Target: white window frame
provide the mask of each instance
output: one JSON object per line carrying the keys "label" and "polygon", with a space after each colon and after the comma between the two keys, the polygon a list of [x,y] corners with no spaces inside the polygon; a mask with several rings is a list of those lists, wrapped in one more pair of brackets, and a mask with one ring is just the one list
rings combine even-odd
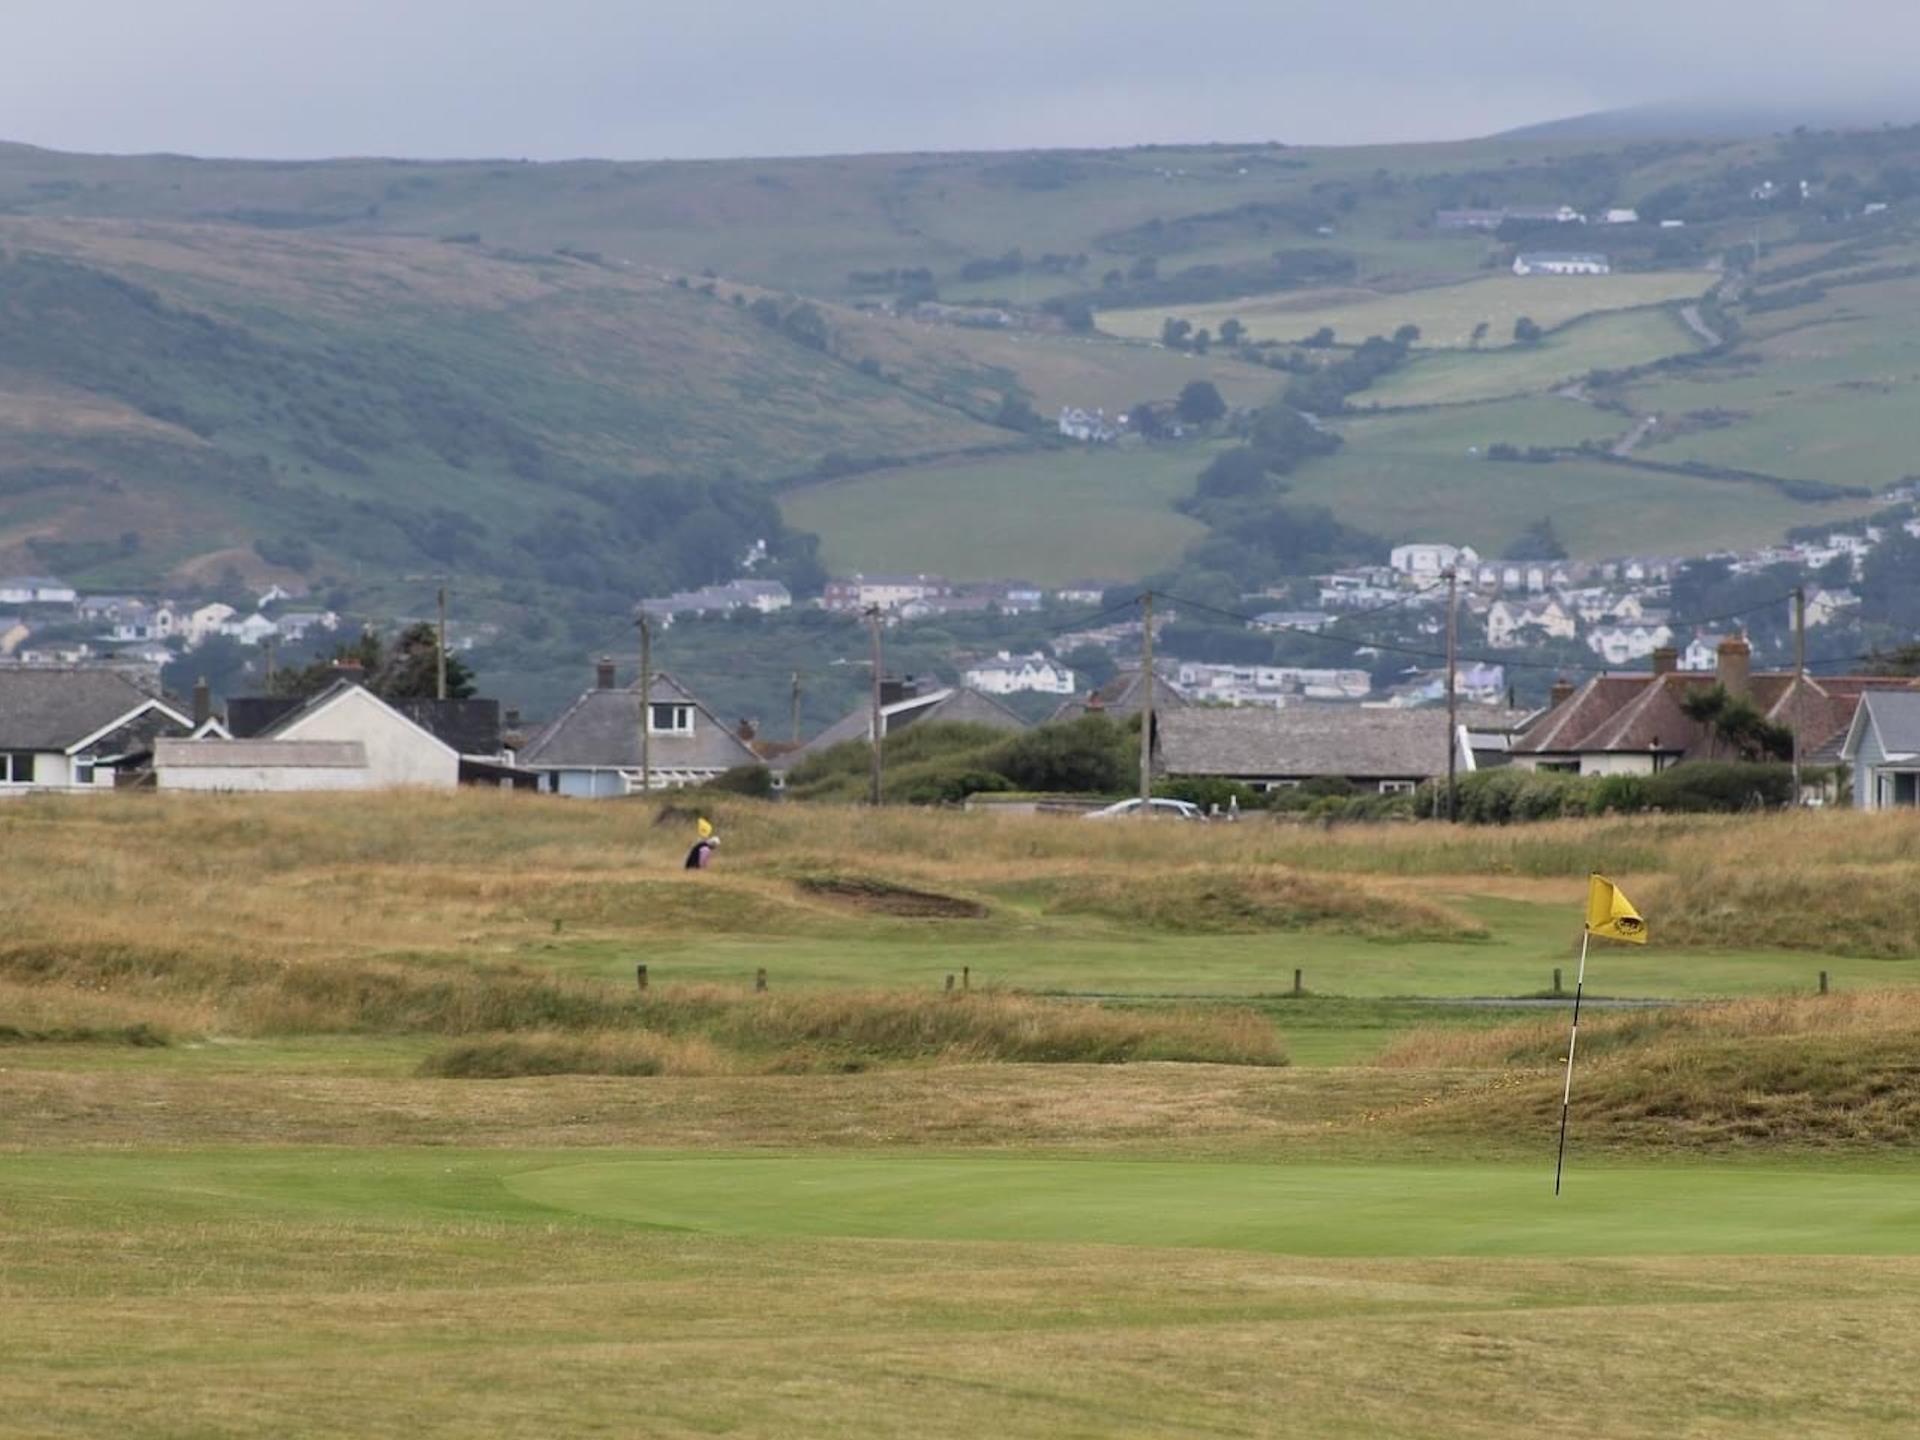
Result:
{"label": "white window frame", "polygon": [[37,752],[28,751],[0,751],[0,785],[19,786],[28,786],[36,783],[35,774],[30,774],[24,779],[15,779],[15,762],[21,758],[25,758],[30,769],[37,773],[39,768]]}
{"label": "white window frame", "polygon": [[[691,735],[694,730],[694,707],[690,704],[675,702],[651,702],[647,719],[649,733],[659,735]],[[674,724],[662,727],[656,723],[657,714],[663,709],[670,710]]]}
{"label": "white window frame", "polygon": [[1378,793],[1383,795],[1416,793],[1417,788],[1417,782],[1406,780],[1383,780],[1378,783]]}

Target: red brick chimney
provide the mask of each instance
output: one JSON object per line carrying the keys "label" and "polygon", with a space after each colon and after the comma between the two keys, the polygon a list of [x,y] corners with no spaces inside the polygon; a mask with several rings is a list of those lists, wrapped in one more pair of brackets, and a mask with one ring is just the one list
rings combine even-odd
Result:
{"label": "red brick chimney", "polygon": [[1744,636],[1736,634],[1727,637],[1718,645],[1716,675],[1717,682],[1733,697],[1746,697],[1750,691],[1751,646]]}
{"label": "red brick chimney", "polygon": [[1569,679],[1562,677],[1555,680],[1550,690],[1550,705],[1557,707],[1571,698],[1576,688]]}
{"label": "red brick chimney", "polygon": [[597,689],[610,690],[615,688],[615,664],[611,657],[603,656],[597,663],[595,671]]}
{"label": "red brick chimney", "polygon": [[1677,647],[1663,646],[1653,650],[1651,658],[1652,662],[1652,672],[1655,677],[1676,673],[1678,669],[1679,653]]}

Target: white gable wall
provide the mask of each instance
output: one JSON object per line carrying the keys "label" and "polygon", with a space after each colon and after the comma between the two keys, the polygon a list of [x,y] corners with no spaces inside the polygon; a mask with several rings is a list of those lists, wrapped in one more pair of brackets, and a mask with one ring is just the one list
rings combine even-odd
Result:
{"label": "white gable wall", "polygon": [[453,788],[458,784],[458,753],[362,688],[344,690],[324,707],[272,732],[275,739],[358,741],[364,745],[367,757],[366,785],[376,788],[407,786]]}

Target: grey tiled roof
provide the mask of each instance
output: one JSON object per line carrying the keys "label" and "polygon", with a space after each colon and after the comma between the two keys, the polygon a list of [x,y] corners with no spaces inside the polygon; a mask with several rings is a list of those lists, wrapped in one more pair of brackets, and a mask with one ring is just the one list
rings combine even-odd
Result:
{"label": "grey tiled roof", "polygon": [[[890,735],[914,723],[968,723],[1009,730],[1024,730],[1030,726],[1015,712],[992,697],[968,688],[958,687],[911,697],[884,707],[886,731]],[[835,745],[852,740],[867,741],[871,731],[871,706],[860,706],[813,737],[805,745],[774,762],[782,772]]]}
{"label": "grey tiled roof", "polygon": [[[1076,696],[1062,702],[1049,718],[1056,721],[1073,719],[1098,711],[1118,720],[1131,716],[1141,709],[1142,699],[1138,667],[1120,672],[1089,696]],[[1191,703],[1186,695],[1163,677],[1156,674],[1154,678],[1153,702],[1156,713],[1186,706]]]}
{"label": "grey tiled roof", "polygon": [[1164,772],[1174,775],[1301,778],[1336,776],[1363,778],[1419,778],[1445,773],[1449,730],[1444,709],[1398,709],[1306,705],[1281,709],[1194,707],[1175,708],[1159,719],[1159,751]]}
{"label": "grey tiled roof", "polygon": [[[552,769],[638,769],[640,764],[640,697],[637,685],[624,688],[588,690],[519,752],[518,762],[522,767]],[[690,704],[698,711],[692,735],[652,734],[649,745],[649,763],[652,769],[724,770],[735,766],[761,763],[757,755],[712,714],[712,710],[668,674],[656,672],[651,683],[650,702]]]}
{"label": "grey tiled roof", "polygon": [[1920,752],[1920,691],[1895,691],[1865,694],[1861,703],[1867,708],[1869,721],[1875,727],[1881,747],[1889,754],[1904,755]]}
{"label": "grey tiled roof", "polygon": [[63,751],[155,699],[120,671],[95,667],[6,667],[0,667],[0,750]]}

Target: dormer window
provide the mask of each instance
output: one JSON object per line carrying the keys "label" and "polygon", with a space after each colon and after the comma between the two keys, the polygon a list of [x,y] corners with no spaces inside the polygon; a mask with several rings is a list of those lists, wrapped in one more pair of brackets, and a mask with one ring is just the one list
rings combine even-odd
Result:
{"label": "dormer window", "polygon": [[650,706],[649,729],[652,734],[692,734],[694,726],[694,707],[688,704],[672,703],[655,703]]}

